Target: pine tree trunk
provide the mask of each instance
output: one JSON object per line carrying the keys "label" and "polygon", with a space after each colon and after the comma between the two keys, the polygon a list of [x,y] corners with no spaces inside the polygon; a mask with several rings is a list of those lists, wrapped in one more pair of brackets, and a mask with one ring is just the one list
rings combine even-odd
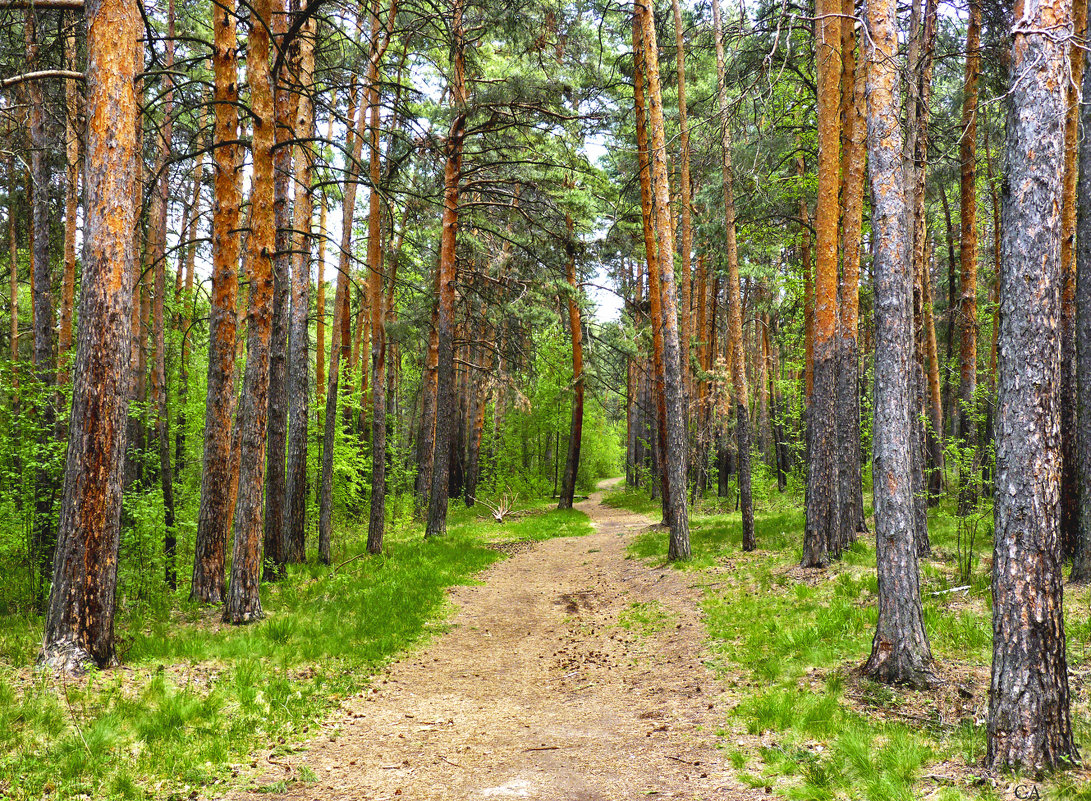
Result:
{"label": "pine tree trunk", "polygon": [[573,222],[571,216],[566,214],[567,243],[566,278],[570,291],[567,299],[573,363],[573,393],[568,447],[558,509],[572,509],[579,464],[582,436],[584,401],[584,389],[582,325],[580,302],[580,289],[576,273],[575,246],[573,240]]}
{"label": "pine tree trunk", "polygon": [[247,48],[247,81],[250,87],[253,113],[253,181],[251,193],[251,226],[248,241],[250,272],[250,290],[247,320],[247,357],[238,416],[240,435],[240,457],[237,495],[234,519],[234,542],[230,580],[224,606],[223,621],[232,624],[248,623],[263,617],[259,590],[262,568],[263,523],[262,516],[262,497],[265,484],[267,423],[270,383],[270,356],[274,309],[274,256],[276,248],[275,176],[276,115],[269,61],[270,35],[267,25],[272,21],[272,0],[257,0],[251,9],[257,20],[251,25]]}
{"label": "pine tree trunk", "polygon": [[841,545],[836,402],[838,364],[837,343],[838,228],[839,109],[841,58],[840,0],[818,0],[816,27],[816,73],[818,85],[818,201],[816,209],[816,258],[814,287],[813,392],[808,419],[809,459],[805,530],[802,566],[807,567],[824,567],[839,554]]}
{"label": "pine tree trunk", "polygon": [[[152,336],[155,352],[151,385],[151,398],[155,406],[155,440],[159,455],[159,474],[164,510],[164,544],[165,582],[172,591],[176,586],[176,546],[175,517],[170,450],[168,392],[166,377],[165,299],[166,291],[166,249],[168,206],[170,200],[169,169],[173,131],[173,84],[166,89],[163,98],[163,116],[158,135],[157,181],[150,214],[149,247],[154,279],[152,306]],[[174,68],[174,2],[168,2],[168,31],[164,64],[166,70]]]}
{"label": "pine tree trunk", "polygon": [[836,409],[838,437],[840,546],[845,549],[855,542],[857,534],[866,532],[863,509],[860,430],[858,326],[859,306],[860,253],[864,184],[866,124],[865,113],[865,76],[863,52],[858,64],[856,56],[855,11],[853,0],[842,0],[841,37],[842,64],[841,79],[842,273],[839,290]]}
{"label": "pine tree trunk", "polygon": [[1051,31],[1072,32],[1071,6],[1062,0],[1043,0],[1033,4],[1016,3],[1012,45],[1011,81],[1007,127],[1007,180],[1002,212],[1002,270],[1000,278],[999,391],[996,416],[997,488],[994,510],[993,597],[993,653],[986,763],[993,770],[1020,768],[1032,770],[1058,766],[1078,758],[1072,732],[1063,615],[1059,484],[1061,468],[1060,427],[1058,384],[1060,374],[1059,323],[1062,282],[1061,243],[1063,236],[1061,175],[1065,157],[1065,105],[1069,74],[1068,39]]}
{"label": "pine tree trunk", "polygon": [[103,668],[116,662],[113,626],[115,608],[127,407],[128,327],[135,262],[132,233],[138,220],[133,188],[139,183],[135,120],[140,112],[134,88],[136,64],[132,54],[138,47],[143,24],[136,6],[108,0],[88,0],[85,9],[87,27],[86,226],[78,344],[74,366],[72,413],[59,525],[58,549],[40,662],[64,673],[78,672],[90,662]]}
{"label": "pine tree trunk", "polygon": [[[663,473],[670,476],[666,485],[670,510],[668,560],[688,560],[691,556],[686,490],[687,445],[685,431],[685,405],[675,283],[673,234],[670,217],[670,192],[667,173],[666,144],[658,62],[658,51],[654,18],[649,9],[636,0],[635,7],[643,31],[638,47],[634,41],[634,55],[643,59],[648,85],[648,132],[657,239],[660,245],[657,263],[659,275],[661,317],[651,323],[663,329],[663,376],[666,428]],[[650,282],[656,278],[649,275]]]}
{"label": "pine tree trunk", "polygon": [[919,589],[911,456],[906,444],[914,434],[910,368],[914,362],[911,325],[912,281],[907,188],[903,171],[899,75],[897,68],[897,14],[894,0],[870,0],[867,7],[867,46],[868,152],[871,178],[874,240],[875,378],[873,465],[879,599],[879,614],[871,654],[862,670],[875,681],[922,687],[936,683],[930,649],[924,628]]}
{"label": "pine tree trunk", "polygon": [[[288,419],[288,389],[287,345],[291,296],[290,249],[292,243],[288,197],[292,168],[292,147],[288,145],[292,122],[291,101],[286,80],[276,80],[274,84],[274,110],[276,122],[276,149],[274,155],[274,211],[276,244],[272,261],[273,275],[272,317],[266,443],[266,461],[263,529],[264,535],[262,578],[266,581],[276,580],[282,573],[286,558],[285,525],[286,479],[285,466]],[[271,35],[278,41],[287,31],[287,14],[284,0],[273,0]]]}
{"label": "pine tree trunk", "polygon": [[639,13],[635,13],[633,19],[634,63],[634,97],[637,156],[641,190],[642,228],[647,266],[649,310],[653,344],[652,362],[655,406],[654,441],[652,452],[654,468],[658,481],[653,481],[651,497],[661,499],[662,523],[667,524],[671,518],[670,508],[671,494],[669,490],[670,475],[661,466],[660,456],[665,449],[666,421],[666,405],[664,383],[664,348],[661,305],[660,248],[656,239],[655,220],[644,86],[646,67],[636,43],[642,42],[643,30]]}
{"label": "pine tree trunk", "polygon": [[[1071,575],[1073,583],[1091,583],[1091,102],[1080,105],[1080,129],[1077,198],[1076,245],[1076,320],[1075,335],[1076,345],[1077,413],[1076,418],[1078,485],[1078,533]],[[1091,71],[1084,66],[1082,92],[1084,99],[1091,99]],[[1086,59],[1084,52],[1080,57]]]}
{"label": "pine tree trunk", "polygon": [[380,37],[380,22],[377,6],[373,13],[372,29],[372,50],[368,67],[368,100],[370,119],[368,132],[370,139],[369,168],[370,187],[369,198],[369,225],[367,255],[369,268],[368,291],[370,302],[372,385],[372,465],[370,510],[367,549],[372,554],[381,554],[385,522],[386,461],[387,455],[386,430],[387,426],[386,371],[387,349],[383,295],[383,263],[381,243],[380,160],[380,134],[379,69],[397,9],[397,0],[391,0],[389,23]]}
{"label": "pine tree trunk", "polygon": [[727,262],[728,334],[732,354],[730,366],[735,404],[740,503],[742,518],[742,547],[745,552],[756,548],[754,528],[750,461],[751,457],[748,389],[742,335],[742,311],[736,231],[732,155],[733,146],[729,118],[721,17],[718,0],[713,1],[713,12],[718,84],[719,111],[722,117],[721,144],[723,192],[725,208],[725,238]]}
{"label": "pine tree trunk", "polygon": [[[308,145],[296,145],[294,161],[295,195],[292,228],[294,234],[291,273],[291,296],[288,339],[288,430],[284,527],[285,562],[300,563],[305,562],[309,401],[309,343],[308,320],[310,301],[310,274],[312,239],[313,196],[310,190],[313,181],[312,166],[315,155]],[[314,50],[315,22],[311,18],[302,27],[292,62],[302,90],[297,96],[293,133],[296,138],[313,137],[315,129],[314,109],[310,91],[314,78],[315,61]],[[323,309],[318,309],[318,320],[322,319]],[[319,246],[324,249],[324,239]]]}
{"label": "pine tree trunk", "polygon": [[[971,0],[966,42],[966,57],[962,117],[962,135],[960,139],[960,234],[961,292],[959,312],[961,337],[959,400],[956,434],[964,451],[975,452],[977,447],[977,411],[975,402],[977,362],[977,299],[976,167],[978,82],[981,69],[980,43],[981,7],[980,0]],[[977,493],[969,454],[964,454],[960,461],[960,488],[958,510],[960,515],[968,515],[977,504]]]}
{"label": "pine tree trunk", "polygon": [[201,493],[190,599],[206,603],[219,603],[223,601],[226,541],[233,510],[231,502],[232,420],[235,403],[235,360],[240,239],[238,235],[241,201],[239,148],[234,142],[238,137],[238,75],[235,12],[234,2],[227,0],[220,11],[213,16],[214,50],[213,55],[215,115],[213,141],[213,156],[215,167],[212,230],[212,290]]}
{"label": "pine tree trunk", "polygon": [[436,417],[429,511],[426,529],[426,538],[445,535],[448,508],[451,450],[456,413],[454,357],[454,311],[457,275],[457,248],[460,184],[464,142],[466,130],[467,100],[465,74],[465,45],[462,26],[463,0],[454,0],[451,4],[451,52],[453,72],[450,88],[455,115],[448,134],[446,146],[447,155],[444,174],[444,203],[438,277],[438,292],[436,325],[438,362],[437,367]]}
{"label": "pine tree trunk", "polygon": [[[1061,438],[1061,499],[1060,542],[1063,558],[1068,559],[1075,555],[1079,537],[1077,437],[1066,435],[1077,430],[1076,341],[1076,254],[1075,250],[1077,207],[1077,162],[1079,126],[1079,100],[1085,61],[1080,44],[1073,42],[1070,46],[1070,75],[1067,80],[1064,171],[1063,175],[1061,264],[1062,276],[1061,319],[1061,357],[1060,398],[1061,430],[1067,434]],[[1083,42],[1087,32],[1088,0],[1072,0],[1074,30],[1079,42]]]}
{"label": "pine tree trunk", "polygon": [[[45,121],[45,103],[40,82],[30,81],[26,85],[29,108],[30,182],[33,186],[31,205],[32,244],[30,248],[33,315],[33,361],[35,376],[44,388],[53,388],[56,380],[56,360],[53,339],[52,273],[50,259],[50,177],[49,160],[50,143]],[[35,508],[32,548],[39,578],[39,604],[44,598],[44,577],[48,575],[53,563],[57,541],[51,518],[58,488],[48,468],[38,467],[35,478]],[[40,448],[44,453],[55,436],[54,428],[56,413],[52,391],[42,391],[38,411]],[[26,11],[25,39],[28,70],[39,68],[38,12],[32,8]]]}
{"label": "pine tree trunk", "polygon": [[681,311],[680,315],[681,351],[683,379],[687,387],[687,396],[692,394],[691,386],[690,351],[694,335],[691,312],[692,298],[691,273],[691,256],[693,247],[691,201],[690,137],[686,90],[685,56],[686,52],[683,34],[683,24],[679,0],[672,0],[673,17],[675,29],[678,121],[679,129],[679,192],[681,241],[680,246],[681,268]]}
{"label": "pine tree trunk", "polygon": [[[69,365],[73,334],[73,314],[75,298],[76,244],[77,216],[79,201],[79,177],[80,167],[79,144],[80,138],[77,131],[79,113],[76,81],[68,78],[65,82],[66,112],[65,117],[66,168],[65,199],[64,269],[58,345],[58,384],[62,386],[70,381]],[[76,58],[75,21],[67,11],[64,16],[68,32],[64,39],[66,69],[76,70]]]}

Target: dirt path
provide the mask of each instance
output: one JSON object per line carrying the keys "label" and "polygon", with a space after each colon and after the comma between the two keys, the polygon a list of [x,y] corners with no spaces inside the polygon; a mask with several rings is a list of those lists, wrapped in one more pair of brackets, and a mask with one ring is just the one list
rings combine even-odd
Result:
{"label": "dirt path", "polygon": [[[655,568],[624,558],[632,534],[650,524],[645,517],[603,506],[599,492],[577,506],[594,520],[597,530],[590,536],[547,541],[521,551],[485,572],[481,586],[455,588],[450,595],[457,610],[450,631],[388,668],[367,692],[344,703],[344,719],[307,750],[272,768],[265,781],[299,778],[304,764],[317,780],[292,784],[283,799],[546,799],[564,801],[653,797],[715,799],[765,796],[737,784],[714,733],[726,717],[715,680],[702,661],[703,630],[692,576],[666,568]],[[638,615],[653,623],[626,629],[618,622]]]}

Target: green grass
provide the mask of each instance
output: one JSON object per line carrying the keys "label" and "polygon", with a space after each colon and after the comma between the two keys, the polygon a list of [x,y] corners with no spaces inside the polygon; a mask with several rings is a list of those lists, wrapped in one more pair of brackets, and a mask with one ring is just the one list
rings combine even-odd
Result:
{"label": "green grass", "polygon": [[[675,566],[692,573],[706,586],[703,605],[712,664],[735,702],[721,729],[730,760],[744,782],[784,798],[811,801],[840,798],[888,801],[929,797],[947,800],[996,797],[988,786],[967,780],[942,787],[922,777],[951,763],[962,766],[963,774],[980,774],[985,751],[985,727],[969,720],[941,719],[930,696],[866,681],[855,672],[869,654],[877,616],[874,536],[864,536],[825,572],[798,573],[805,518],[800,493],[781,495],[766,481],[755,494],[756,552],[741,553],[741,519],[731,498],[702,500],[691,516],[692,561]],[[967,559],[968,533],[947,501],[929,514],[933,557],[920,562],[925,624],[941,675],[950,666],[987,668],[991,658],[990,604],[991,514],[987,509],[976,519],[972,555]],[[1065,587],[1070,666],[1077,669],[1089,661],[1088,590]],[[637,534],[629,548],[630,557],[665,564],[667,534],[660,527]],[[1091,799],[1091,791],[1062,774],[1041,785],[1042,798]],[[657,515],[659,507],[635,491],[622,490],[608,499],[617,506]],[[1091,718],[1085,703],[1072,711],[1078,742],[1091,743]],[[987,698],[987,677],[976,698]],[[969,576],[959,568],[969,562]],[[944,592],[967,584],[967,590]]]}
{"label": "green grass", "polygon": [[[117,624],[125,668],[90,675],[84,680],[67,682],[29,670],[41,637],[40,619],[0,618],[0,797],[18,799],[95,797],[107,799],[184,798],[197,789],[220,795],[251,751],[268,747],[284,754],[301,746],[318,720],[343,698],[362,690],[378,667],[443,628],[447,587],[473,581],[473,575],[504,556],[488,543],[586,534],[593,529],[582,512],[548,510],[542,502],[506,524],[498,526],[481,506],[471,510],[452,504],[448,536],[424,542],[419,525],[390,531],[382,555],[345,562],[337,569],[311,564],[290,567],[284,580],[261,587],[265,619],[247,627],[222,626],[218,611],[183,602],[184,590],[156,605],[133,605]],[[365,532],[343,532],[346,560],[362,552]],[[314,781],[314,771],[300,770],[300,781]],[[268,792],[283,792],[283,783],[258,789]]]}
{"label": "green grass", "polygon": [[677,616],[657,601],[648,602],[634,602],[619,614],[619,625],[627,630],[634,632],[642,636],[647,636],[665,629],[672,623]]}

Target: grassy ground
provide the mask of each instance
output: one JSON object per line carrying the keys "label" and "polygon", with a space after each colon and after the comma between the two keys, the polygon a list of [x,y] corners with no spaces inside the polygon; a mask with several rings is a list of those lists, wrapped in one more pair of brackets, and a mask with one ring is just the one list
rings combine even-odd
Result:
{"label": "grassy ground", "polygon": [[[692,571],[706,589],[703,603],[712,665],[722,679],[734,707],[720,731],[722,745],[746,782],[784,798],[806,801],[840,798],[891,799],[977,799],[1040,798],[1091,799],[1091,773],[1083,769],[1040,780],[1015,776],[989,777],[983,769],[991,645],[990,601],[991,511],[960,527],[948,504],[931,511],[929,520],[934,556],[921,562],[924,621],[945,687],[926,694],[864,680],[857,670],[869,653],[877,612],[874,539],[865,535],[827,571],[801,569],[803,517],[801,492],[777,495],[774,484],[758,482],[756,497],[756,553],[741,553],[741,522],[732,502],[714,498],[700,504],[691,517],[692,562],[679,568]],[[1066,620],[1076,742],[1091,747],[1091,718],[1086,681],[1091,675],[1089,589],[1065,587]],[[629,550],[633,557],[656,562],[665,561],[667,537],[653,529],[638,536]],[[659,505],[640,492],[622,489],[606,502],[659,518]]]}
{"label": "grassy ground", "polygon": [[358,558],[366,543],[366,530],[341,532],[345,555],[337,569],[311,563],[290,568],[285,580],[261,587],[265,620],[245,628],[221,625],[218,611],[184,602],[184,590],[153,605],[119,603],[122,667],[68,682],[30,670],[41,638],[41,619],[0,618],[0,799],[138,798],[183,799],[206,788],[219,795],[228,783],[246,781],[249,753],[263,747],[286,753],[320,731],[322,721],[344,696],[359,691],[382,664],[444,628],[446,587],[472,581],[475,574],[504,555],[497,543],[590,533],[588,518],[578,511],[555,511],[544,501],[529,505],[500,527],[482,506],[470,511],[453,503],[447,538],[424,542],[418,525],[390,532],[382,556]]}

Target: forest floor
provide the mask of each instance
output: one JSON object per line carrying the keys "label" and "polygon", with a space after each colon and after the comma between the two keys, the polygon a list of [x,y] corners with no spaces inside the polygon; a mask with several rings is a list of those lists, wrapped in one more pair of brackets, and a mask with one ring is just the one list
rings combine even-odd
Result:
{"label": "forest floor", "polygon": [[286,755],[261,754],[255,762],[268,768],[248,792],[234,798],[270,798],[270,792],[283,788],[285,799],[459,799],[516,798],[580,800],[652,797],[699,799],[767,798],[767,790],[740,784],[716,734],[726,716],[724,695],[708,664],[700,605],[703,591],[692,574],[630,558],[626,551],[636,533],[646,531],[653,521],[634,512],[604,506],[602,490],[576,506],[596,524],[594,534],[535,543],[498,543],[511,556],[482,573],[480,585],[453,587],[449,597],[456,609],[447,632],[387,667],[365,691],[345,701],[325,725],[324,735],[305,750]]}

